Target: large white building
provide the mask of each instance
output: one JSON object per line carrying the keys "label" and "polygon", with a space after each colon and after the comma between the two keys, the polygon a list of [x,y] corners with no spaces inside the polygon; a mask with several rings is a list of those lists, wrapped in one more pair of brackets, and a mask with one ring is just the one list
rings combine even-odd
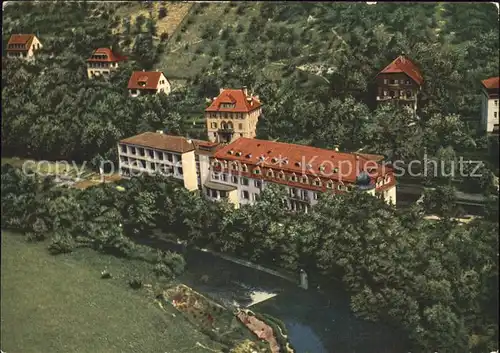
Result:
{"label": "large white building", "polygon": [[482,101],[482,111],[481,124],[483,129],[488,133],[499,133],[499,97],[500,77],[493,77],[482,81],[483,90]]}
{"label": "large white building", "polygon": [[271,183],[284,185],[289,193],[287,202],[290,209],[306,211],[317,202],[319,194],[325,192],[342,193],[360,189],[393,204],[396,203],[396,182],[392,169],[379,163],[381,156],[364,154],[345,153],[306,146],[246,138],[242,137],[224,146],[215,143],[197,140],[191,140],[184,137],[148,132],[120,141],[118,145],[120,174],[124,176],[132,176],[141,173],[163,173],[178,179],[188,190],[199,190],[211,200],[221,200],[226,199],[237,207],[255,202],[264,188]]}

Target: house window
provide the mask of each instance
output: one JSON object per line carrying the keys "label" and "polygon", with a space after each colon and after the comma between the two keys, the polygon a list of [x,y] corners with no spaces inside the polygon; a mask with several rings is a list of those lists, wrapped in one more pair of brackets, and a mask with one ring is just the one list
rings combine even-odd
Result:
{"label": "house window", "polygon": [[226,182],[227,180],[227,174],[224,174],[224,173],[219,176],[221,176],[221,180]]}
{"label": "house window", "polygon": [[154,156],[154,151],[152,150],[148,150],[150,158],[152,159],[156,158]]}
{"label": "house window", "polygon": [[280,171],[277,177],[279,178],[277,179],[283,180],[285,179],[285,175],[283,171]]}
{"label": "house window", "polygon": [[407,92],[406,90],[406,96],[408,97],[412,97],[412,92],[408,90]]}
{"label": "house window", "polygon": [[395,80],[391,79],[390,82],[390,84],[395,84]]}
{"label": "house window", "polygon": [[215,128],[213,129],[217,128],[217,123],[216,122],[212,122],[211,124],[211,128]]}
{"label": "house window", "polygon": [[383,83],[384,81],[384,84],[388,84],[388,79],[384,79]]}
{"label": "house window", "polygon": [[243,190],[242,193],[242,198],[245,199],[249,199],[249,192],[245,190]]}
{"label": "house window", "polygon": [[494,100],[495,107],[496,106],[498,106],[498,100]]}
{"label": "house window", "polygon": [[494,112],[494,118],[497,118],[498,114],[497,112]]}
{"label": "house window", "polygon": [[182,167],[177,167],[177,170],[178,174],[183,175],[183,171]]}
{"label": "house window", "polygon": [[212,189],[211,191],[212,197],[213,198],[217,198],[217,190]]}
{"label": "house window", "polygon": [[296,182],[297,181],[297,177],[294,173],[292,176],[290,176],[289,180],[293,182]]}
{"label": "house window", "polygon": [[169,162],[173,162],[173,155],[171,153],[167,153],[167,159]]}
{"label": "house window", "polygon": [[387,96],[388,95],[388,91],[386,90],[384,90],[383,93],[384,96]]}
{"label": "house window", "polygon": [[257,188],[261,188],[262,184],[263,183],[259,180],[254,180],[254,186]]}
{"label": "house window", "polygon": [[307,177],[308,176],[304,176],[301,178],[301,182],[307,184],[309,183],[309,181]]}
{"label": "house window", "polygon": [[134,155],[136,155],[136,148],[135,147],[131,147],[131,153]]}
{"label": "house window", "polygon": [[219,191],[220,197],[223,198],[227,197],[227,192],[225,191]]}
{"label": "house window", "polygon": [[320,179],[316,179],[313,181],[313,185],[316,186],[321,186],[321,182]]}
{"label": "house window", "polygon": [[210,192],[211,190],[207,188],[206,189],[206,194],[209,198],[210,196]]}
{"label": "house window", "polygon": [[274,177],[274,173],[272,169],[269,169],[267,173],[267,177],[271,177],[270,178]]}
{"label": "house window", "polygon": [[260,174],[260,169],[259,168],[255,168],[253,171],[254,174]]}
{"label": "house window", "polygon": [[162,152],[159,152],[157,153],[158,157],[159,160],[163,160],[164,158],[162,157],[164,157]]}
{"label": "house window", "polygon": [[145,153],[144,148],[139,148],[139,152],[140,156],[145,156]]}
{"label": "house window", "polygon": [[142,167],[142,168],[146,168],[146,162],[142,160],[141,159],[140,163]]}
{"label": "house window", "polygon": [[238,134],[241,136],[239,137],[243,137],[243,133]]}
{"label": "house window", "polygon": [[406,82],[406,85],[410,85],[411,84],[410,80],[406,80],[405,84]]}
{"label": "house window", "polygon": [[156,166],[155,163],[150,163],[150,168],[153,172],[154,171],[156,170]]}
{"label": "house window", "polygon": [[318,192],[313,192],[313,196],[314,200],[318,200],[319,194]]}
{"label": "house window", "polygon": [[390,96],[393,97],[397,96],[396,95],[395,91],[391,90],[390,92]]}
{"label": "house window", "polygon": [[232,176],[232,183],[237,184],[238,184],[238,177],[236,176]]}
{"label": "house window", "polygon": [[326,185],[326,188],[331,189],[333,186],[333,182],[332,181],[328,181]]}
{"label": "house window", "polygon": [[121,145],[121,149],[122,153],[127,153],[127,147],[125,145]]}
{"label": "house window", "polygon": [[219,180],[219,174],[217,173],[212,173],[212,179],[215,180]]}
{"label": "house window", "polygon": [[249,181],[248,178],[244,177],[243,177],[240,179],[241,185],[247,186],[249,185]]}
{"label": "house window", "polygon": [[239,123],[241,124],[238,124],[239,131],[240,130],[244,129],[243,128],[243,124]]}
{"label": "house window", "polygon": [[242,172],[246,172],[244,173],[248,172],[248,168],[246,164],[243,164],[241,170],[242,168]]}
{"label": "house window", "polygon": [[236,170],[238,170],[238,166],[237,162],[233,162],[231,165],[231,169],[234,170],[238,171]]}

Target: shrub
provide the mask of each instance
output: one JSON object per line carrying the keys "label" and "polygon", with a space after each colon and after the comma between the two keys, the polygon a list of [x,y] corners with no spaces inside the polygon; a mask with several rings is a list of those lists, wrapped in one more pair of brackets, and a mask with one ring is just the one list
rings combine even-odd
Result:
{"label": "shrub", "polygon": [[141,288],[143,284],[141,279],[137,278],[133,278],[129,280],[129,286],[133,289],[139,289]]}
{"label": "shrub", "polygon": [[195,51],[195,54],[202,54],[203,52],[203,48],[202,50],[201,46],[198,46]]}
{"label": "shrub", "polygon": [[155,265],[154,271],[157,276],[163,276],[169,278],[170,278],[173,276],[173,272],[170,268],[169,266],[168,266],[164,263],[159,263]]}
{"label": "shrub", "polygon": [[240,33],[244,31],[244,27],[241,23],[237,25],[236,30],[239,34]]}
{"label": "shrub", "polygon": [[167,16],[167,9],[163,6],[161,7],[160,8],[158,14],[158,19],[161,19]]}
{"label": "shrub", "polygon": [[169,34],[167,32],[163,32],[160,36],[160,40],[163,42],[167,41],[169,37]]}
{"label": "shrub", "polygon": [[70,236],[66,236],[59,234],[55,234],[52,239],[51,243],[48,248],[49,252],[53,255],[55,255],[65,253],[71,253],[74,248],[75,244],[73,238]]}

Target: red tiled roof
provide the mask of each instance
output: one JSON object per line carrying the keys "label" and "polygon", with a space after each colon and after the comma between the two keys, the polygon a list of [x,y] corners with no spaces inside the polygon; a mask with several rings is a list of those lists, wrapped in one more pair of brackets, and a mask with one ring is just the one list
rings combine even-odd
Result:
{"label": "red tiled roof", "polygon": [[422,85],[424,81],[423,77],[420,71],[416,65],[409,59],[401,55],[392,62],[379,73],[404,73],[407,75],[418,84]]}
{"label": "red tiled roof", "polygon": [[[262,105],[258,98],[254,96],[249,100],[247,98],[243,89],[223,89],[219,96],[215,98],[209,107],[204,111],[209,112],[249,112],[254,110],[258,108]],[[234,108],[227,108],[219,106],[224,103],[234,104]]]}
{"label": "red tiled roof", "polygon": [[238,161],[252,167],[260,166],[262,173],[264,177],[269,168],[277,175],[281,170],[287,175],[295,173],[299,180],[302,175],[308,175],[310,182],[317,177],[323,180],[339,180],[351,183],[355,182],[361,171],[366,170],[373,179],[392,172],[391,168],[378,164],[374,160],[365,158],[360,154],[338,152],[314,147],[241,137],[233,142],[217,150],[213,157],[219,160]]}
{"label": "red tiled roof", "polygon": [[487,89],[499,89],[500,87],[500,77],[492,77],[481,81],[483,86]]}
{"label": "red tiled roof", "polygon": [[[94,51],[89,59],[86,60],[89,62],[117,62],[126,60],[127,58],[123,56],[113,53],[111,49],[107,48],[99,48]],[[94,55],[105,55],[107,59],[103,59],[93,58]]]}
{"label": "red tiled roof", "polygon": [[160,79],[162,75],[162,72],[156,71],[148,71],[150,72],[142,71],[134,71],[131,76],[128,83],[128,89],[152,89],[156,90],[158,86]]}
{"label": "red tiled roof", "polygon": [[141,134],[121,140],[120,143],[129,144],[137,146],[146,147],[161,150],[182,153],[188,152],[193,150],[197,150],[201,147],[210,148],[215,148],[219,144],[206,141],[193,139],[192,138],[190,143],[188,138],[181,136],[177,136],[160,133],[146,132]]}
{"label": "red tiled roof", "polygon": [[[32,34],[12,34],[10,38],[7,45],[7,49],[8,51],[12,50],[17,51],[22,50],[20,51],[25,51],[29,50],[30,47],[32,42],[36,35]],[[23,45],[23,48],[9,48],[11,44],[22,45]]]}

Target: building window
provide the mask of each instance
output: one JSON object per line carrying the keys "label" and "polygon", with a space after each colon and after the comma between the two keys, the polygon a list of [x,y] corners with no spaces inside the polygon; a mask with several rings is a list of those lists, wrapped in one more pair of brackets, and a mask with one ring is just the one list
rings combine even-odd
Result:
{"label": "building window", "polygon": [[125,145],[121,145],[121,149],[122,153],[127,153],[127,147]]}
{"label": "building window", "polygon": [[318,178],[314,180],[313,183],[314,186],[321,186],[321,183],[320,178],[319,180]]}
{"label": "building window", "polygon": [[215,180],[219,180],[219,174],[217,173],[212,173],[212,179]]}
{"label": "building window", "polygon": [[266,176],[272,178],[274,177],[274,173],[272,169],[269,169],[266,175],[268,175]]}
{"label": "building window", "polygon": [[154,156],[154,151],[152,150],[148,150],[150,158],[152,159],[156,158]]}
{"label": "building window", "polygon": [[498,106],[498,100],[494,100],[495,107],[496,106]]}
{"label": "building window", "polygon": [[222,198],[226,198],[227,196],[227,192],[225,191],[219,191],[220,197]]}
{"label": "building window", "polygon": [[391,79],[390,82],[391,85],[396,83],[395,80]]}
{"label": "building window", "polygon": [[245,199],[249,199],[249,192],[245,190],[243,190],[242,193],[242,198]]}
{"label": "building window", "polygon": [[214,137],[217,137],[217,133],[215,131],[213,134]]}
{"label": "building window", "polygon": [[248,172],[248,168],[246,164],[243,164],[241,168],[242,172],[246,172],[244,173]]}
{"label": "building window", "polygon": [[239,123],[238,126],[239,130],[243,130],[243,124]]}
{"label": "building window", "polygon": [[249,181],[248,178],[244,177],[243,177],[240,179],[241,185],[247,186],[249,185]]}
{"label": "building window", "polygon": [[309,181],[307,176],[303,176],[301,179],[301,182],[307,184],[309,184]]}
{"label": "building window", "polygon": [[290,176],[289,180],[293,182],[297,182],[297,176],[294,174]]}
{"label": "building window", "polygon": [[277,178],[281,180],[284,180],[285,179],[285,175],[283,171],[280,171],[278,174]]}
{"label": "building window", "polygon": [[157,170],[156,169],[156,164],[154,163],[150,163],[150,169],[153,171]]}
{"label": "building window", "polygon": [[494,112],[494,118],[497,118],[498,114],[497,112]]}
{"label": "building window", "polygon": [[131,147],[131,153],[134,155],[136,155],[136,148],[135,147]]}
{"label": "building window", "polygon": [[219,176],[221,176],[221,180],[226,182],[227,180],[227,174],[224,174],[224,173]]}
{"label": "building window", "polygon": [[333,182],[332,181],[328,181],[326,185],[326,188],[331,189],[333,186]]}
{"label": "building window", "polygon": [[210,192],[211,190],[207,188],[206,189],[206,195],[210,197]]}
{"label": "building window", "polygon": [[237,162],[233,162],[232,164],[231,162],[231,168],[232,170],[236,170],[237,172],[238,168],[238,164]]}
{"label": "building window", "polygon": [[139,152],[140,156],[145,156],[145,152],[144,148],[139,148]]}
{"label": "building window", "polygon": [[140,163],[142,167],[142,168],[146,168],[146,162],[143,160],[141,160]]}
{"label": "building window", "polygon": [[411,84],[410,80],[406,80],[405,84],[406,82],[406,85],[410,85]]}
{"label": "building window", "polygon": [[238,134],[241,136],[239,137],[243,137],[243,133]]}
{"label": "building window", "polygon": [[182,167],[177,167],[177,170],[178,174],[183,175],[183,171]]}
{"label": "building window", "polygon": [[254,169],[253,172],[255,174],[259,175],[261,173],[260,168],[259,169],[258,167]]}
{"label": "building window", "polygon": [[314,200],[318,200],[319,194],[318,192],[313,192],[313,196]]}
{"label": "building window", "polygon": [[383,83],[384,81],[384,84],[388,84],[388,79],[384,79]]}
{"label": "building window", "polygon": [[254,186],[257,188],[261,188],[262,184],[263,183],[259,180],[254,180]]}
{"label": "building window", "polygon": [[213,129],[217,128],[217,123],[216,122],[212,122],[211,124],[211,128],[215,128]]}
{"label": "building window", "polygon": [[211,190],[212,198],[217,198],[217,190],[213,189]]}
{"label": "building window", "polygon": [[236,176],[232,176],[232,183],[237,184],[238,184],[238,177]]}
{"label": "building window", "polygon": [[388,91],[386,90],[384,90],[383,93],[384,96],[387,96],[388,95]]}
{"label": "building window", "polygon": [[167,159],[169,162],[173,162],[173,155],[171,153],[167,153]]}
{"label": "building window", "polygon": [[162,157],[164,157],[162,152],[159,152],[157,153],[158,157],[159,160],[163,160],[164,158]]}

